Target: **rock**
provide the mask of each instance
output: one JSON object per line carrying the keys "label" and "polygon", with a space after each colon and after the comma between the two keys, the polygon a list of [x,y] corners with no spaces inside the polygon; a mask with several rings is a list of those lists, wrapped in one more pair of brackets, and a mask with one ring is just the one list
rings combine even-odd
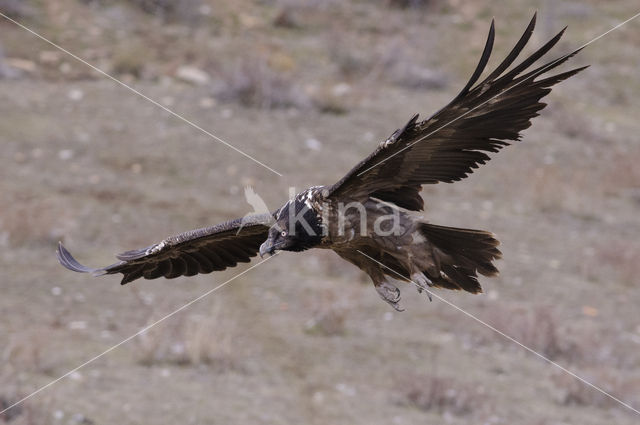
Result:
{"label": "rock", "polygon": [[310,138],[305,141],[305,146],[311,150],[318,151],[322,149],[322,143],[318,140],[314,138]]}
{"label": "rock", "polygon": [[62,62],[58,68],[60,72],[64,74],[68,74],[71,72],[72,68],[72,66],[67,62]]}
{"label": "rock", "polygon": [[75,424],[90,425],[94,424],[95,422],[91,419],[85,416],[81,413],[77,413],[73,415],[71,419],[71,423]]}
{"label": "rock", "polygon": [[175,101],[175,99],[171,96],[165,96],[160,99],[162,104],[168,107],[170,107],[174,105]]}
{"label": "rock", "polygon": [[337,97],[341,97],[351,92],[351,87],[349,84],[345,83],[338,83],[332,87],[332,94]]}
{"label": "rock", "polygon": [[28,73],[32,73],[36,71],[36,66],[35,62],[26,59],[18,58],[6,58],[5,63],[11,67]]}
{"label": "rock", "polygon": [[85,321],[79,320],[77,321],[72,321],[68,324],[68,328],[72,330],[83,330],[87,328],[87,322]]}
{"label": "rock", "polygon": [[177,69],[175,76],[180,80],[191,84],[198,85],[202,85],[206,84],[210,81],[210,77],[208,73],[198,68],[190,66],[182,66]]}
{"label": "rock", "polygon": [[74,157],[74,151],[70,149],[63,149],[58,152],[58,155],[59,159],[64,160],[66,161]]}
{"label": "rock", "polygon": [[39,53],[39,59],[41,63],[46,64],[56,64],[61,60],[61,56],[60,52],[56,51],[48,50],[44,50]]}
{"label": "rock", "polygon": [[78,101],[82,100],[84,96],[84,92],[80,89],[75,88],[70,90],[67,94],[68,98],[74,101]]}
{"label": "rock", "polygon": [[261,22],[261,20],[258,16],[250,15],[245,13],[241,13],[237,15],[239,23],[247,29],[250,29],[255,28],[259,26]]}
{"label": "rock", "polygon": [[0,62],[0,79],[17,79],[21,77],[23,73],[20,71],[5,64],[1,61]]}
{"label": "rock", "polygon": [[17,58],[5,58],[2,51],[0,49],[0,79],[17,79],[21,77],[26,73],[30,74],[36,71],[36,64],[33,62],[28,60]]}
{"label": "rock", "polygon": [[8,64],[1,46],[0,47],[0,79],[6,78],[7,79],[14,79],[18,78],[22,75],[21,71],[12,67]]}
{"label": "rock", "polygon": [[206,97],[199,100],[199,106],[204,109],[209,109],[214,107],[217,103],[215,99],[210,97]]}

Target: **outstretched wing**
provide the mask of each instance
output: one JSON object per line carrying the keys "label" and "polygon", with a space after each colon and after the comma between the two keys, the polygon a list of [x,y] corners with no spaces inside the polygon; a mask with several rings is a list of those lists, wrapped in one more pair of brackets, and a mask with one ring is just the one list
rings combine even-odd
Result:
{"label": "outstretched wing", "polygon": [[152,279],[163,277],[170,279],[182,276],[192,276],[200,273],[205,274],[235,266],[240,262],[247,262],[258,253],[260,245],[267,238],[269,228],[273,218],[270,214],[261,214],[225,222],[211,227],[194,230],[170,237],[158,243],[143,249],[128,251],[118,255],[119,262],[103,268],[93,269],[82,265],[71,256],[61,242],[56,253],[60,263],[69,270],[99,275],[120,273],[124,274],[121,284],[125,284],[139,278]]}
{"label": "outstretched wing", "polygon": [[486,66],[490,56],[495,34],[493,21],[481,59],[471,78],[463,89],[448,105],[426,120],[419,122],[417,114],[401,129],[397,130],[368,157],[351,170],[347,175],[329,189],[329,196],[362,199],[372,196],[408,209],[418,211],[424,209],[423,201],[419,194],[422,184],[449,183],[466,178],[475,168],[491,159],[485,152],[495,152],[521,138],[520,132],[531,126],[531,121],[546,104],[539,101],[551,91],[553,85],[581,71],[584,67],[536,80],[537,77],[558,66],[577,53],[580,49],[534,69],[529,68],[555,45],[564,33],[564,29],[538,50],[508,71],[530,38],[535,26],[535,14],[523,35],[509,54],[484,80],[476,84]]}

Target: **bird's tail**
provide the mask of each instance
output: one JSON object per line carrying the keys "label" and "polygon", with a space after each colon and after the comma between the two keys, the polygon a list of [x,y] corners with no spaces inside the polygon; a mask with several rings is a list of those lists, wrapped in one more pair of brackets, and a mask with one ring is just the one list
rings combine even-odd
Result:
{"label": "bird's tail", "polygon": [[498,271],[492,261],[501,258],[501,252],[497,247],[499,243],[492,233],[486,231],[440,226],[427,223],[420,223],[420,230],[427,240],[439,251],[444,255],[437,255],[440,263],[440,276],[430,276],[435,286],[451,289],[461,289],[475,294],[483,291],[477,279],[477,273],[487,276],[497,275]]}

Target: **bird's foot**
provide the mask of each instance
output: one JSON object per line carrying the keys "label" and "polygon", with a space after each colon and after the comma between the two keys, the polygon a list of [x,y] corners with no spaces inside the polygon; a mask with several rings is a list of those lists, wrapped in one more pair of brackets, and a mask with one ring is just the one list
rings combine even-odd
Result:
{"label": "bird's foot", "polygon": [[376,290],[382,299],[388,303],[397,311],[404,311],[404,309],[400,306],[399,302],[401,297],[400,290],[395,286],[388,282],[382,282],[375,285]]}
{"label": "bird's foot", "polygon": [[432,301],[432,297],[429,288],[433,286],[433,282],[429,279],[422,272],[412,273],[411,278],[412,282],[416,285],[418,292],[421,293],[425,291],[430,301]]}

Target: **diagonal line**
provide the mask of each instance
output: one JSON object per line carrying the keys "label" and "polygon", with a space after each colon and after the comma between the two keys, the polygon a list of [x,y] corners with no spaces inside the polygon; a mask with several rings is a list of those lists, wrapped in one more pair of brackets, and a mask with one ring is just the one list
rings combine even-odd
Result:
{"label": "diagonal line", "polygon": [[[484,105],[490,102],[496,98],[504,94],[528,80],[529,79],[525,79],[504,90],[499,93],[462,114],[432,131],[398,151],[361,172],[356,175],[360,176],[397,155],[401,153],[446,127],[464,117]],[[611,28],[607,31],[596,37],[568,54],[564,55],[544,66],[537,72],[533,74],[530,78],[535,78],[558,62],[574,54],[615,30],[618,29],[627,23],[640,16],[640,12]]]}
{"label": "diagonal line", "polygon": [[239,149],[217,136],[170,109],[116,78],[53,42],[15,20],[0,12],[0,16],[11,22],[34,35],[40,39],[84,64],[100,74],[108,78],[153,104],[212,138],[237,152],[274,173],[282,177],[282,174],[250,155]]}
{"label": "diagonal line", "polygon": [[[479,323],[495,332],[514,343],[573,377],[627,408],[639,415],[640,411],[629,404],[623,401],[564,367],[529,347],[520,342],[472,314],[433,292],[425,288],[424,289],[427,293],[464,314]],[[356,250],[369,259],[399,276],[404,281],[407,277],[366,254],[360,250]],[[419,286],[411,280],[409,281]]]}
{"label": "diagonal line", "polygon": [[67,377],[82,368],[97,360],[112,351],[147,331],[153,327],[171,317],[195,303],[201,300],[241,276],[264,263],[278,254],[278,251],[275,254],[265,259],[243,271],[194,299],[149,325],[130,336],[113,346],[52,381],[12,404],[0,411],[0,416],[6,412]]}

